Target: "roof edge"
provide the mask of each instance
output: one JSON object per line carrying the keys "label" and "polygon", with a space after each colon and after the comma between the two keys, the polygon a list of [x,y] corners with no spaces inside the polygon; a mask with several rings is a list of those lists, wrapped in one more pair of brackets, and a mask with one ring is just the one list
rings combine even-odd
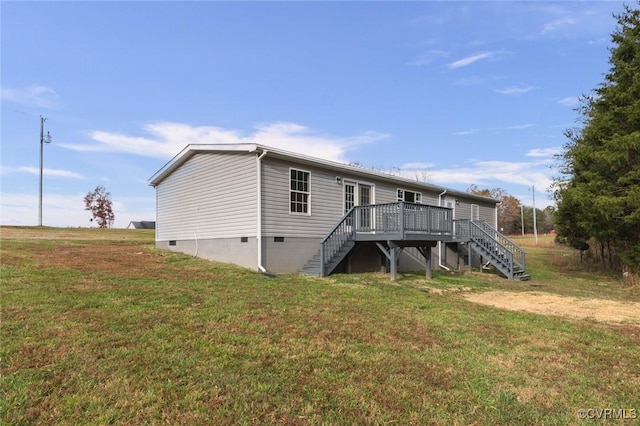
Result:
{"label": "roof edge", "polygon": [[170,174],[178,168],[194,155],[201,152],[249,152],[257,151],[259,145],[255,144],[188,144],[177,154],[148,179],[148,184],[155,187]]}
{"label": "roof edge", "polygon": [[497,199],[429,183],[414,180],[386,173],[346,164],[335,161],[323,159],[267,146],[258,144],[240,143],[242,144],[189,144],[153,175],[148,181],[151,186],[156,186],[169,175],[196,154],[206,152],[244,152],[248,153],[257,152],[268,152],[270,156],[291,160],[296,160],[333,169],[360,175],[385,179],[401,183],[410,184],[453,195],[463,196],[488,202],[500,203]]}

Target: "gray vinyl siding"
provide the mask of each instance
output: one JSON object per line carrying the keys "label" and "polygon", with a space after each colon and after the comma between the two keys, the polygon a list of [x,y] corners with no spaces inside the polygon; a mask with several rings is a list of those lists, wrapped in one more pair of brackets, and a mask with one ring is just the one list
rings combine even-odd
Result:
{"label": "gray vinyl siding", "polygon": [[382,181],[379,186],[380,197],[385,200],[380,203],[398,202],[398,189],[420,193],[422,198],[421,204],[434,205],[438,205],[438,193],[426,189],[426,188],[415,185],[404,183],[397,183],[393,182],[391,183]]}
{"label": "gray vinyl siding", "polygon": [[[321,238],[334,227],[343,215],[342,186],[335,182],[336,173],[305,165],[300,165],[275,159],[269,159],[268,155],[262,161],[262,188],[263,236],[304,237],[314,237]],[[290,168],[310,172],[310,215],[290,213]]]}
{"label": "gray vinyl siding", "polygon": [[461,200],[457,206],[456,204],[455,211],[455,219],[470,219],[471,217],[471,204],[476,204],[475,202],[471,201]]}
{"label": "gray vinyl siding", "polygon": [[245,153],[197,153],[161,182],[157,186],[157,241],[198,239],[215,238],[227,238],[243,236],[256,236],[257,217],[256,156]]}
{"label": "gray vinyl siding", "polygon": [[455,214],[455,219],[471,219],[471,205],[479,205],[479,220],[485,221],[492,226],[496,227],[496,209],[496,203],[489,203],[477,200],[469,199],[465,199],[459,196],[459,203],[456,207]]}
{"label": "gray vinyl siding", "polygon": [[496,205],[494,204],[490,206],[484,205],[481,203],[477,203],[480,207],[480,216],[478,220],[485,221],[494,227],[497,227],[496,218]]}
{"label": "gray vinyl siding", "polygon": [[[439,193],[427,189],[416,184],[392,182],[379,178],[364,177],[333,170],[328,170],[305,164],[301,165],[291,162],[267,157],[262,160],[263,198],[262,204],[263,220],[263,236],[268,237],[278,236],[287,237],[311,237],[322,238],[333,228],[344,215],[344,185],[346,181],[369,185],[373,186],[372,203],[380,204],[397,202],[397,190],[402,189],[422,193],[422,204],[438,205]],[[293,214],[289,213],[290,168],[310,172],[310,215]],[[339,185],[336,181],[336,177],[340,177],[342,181]]]}

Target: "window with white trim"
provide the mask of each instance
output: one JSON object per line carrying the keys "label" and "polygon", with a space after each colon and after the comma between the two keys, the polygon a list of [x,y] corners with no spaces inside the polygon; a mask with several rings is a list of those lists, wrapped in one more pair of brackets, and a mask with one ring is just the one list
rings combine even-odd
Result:
{"label": "window with white trim", "polygon": [[294,169],[290,169],[290,213],[310,215],[309,203],[310,197],[310,172]]}
{"label": "window with white trim", "polygon": [[421,204],[422,200],[422,194],[419,192],[410,191],[401,189],[397,189],[397,199],[398,201],[402,201],[414,203]]}
{"label": "window with white trim", "polygon": [[480,218],[479,205],[473,204],[471,204],[471,220],[479,220]]}

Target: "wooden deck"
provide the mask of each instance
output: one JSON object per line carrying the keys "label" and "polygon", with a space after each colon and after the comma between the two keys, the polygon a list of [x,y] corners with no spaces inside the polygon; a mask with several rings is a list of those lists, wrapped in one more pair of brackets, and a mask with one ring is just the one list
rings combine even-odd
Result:
{"label": "wooden deck", "polygon": [[[399,253],[398,248],[407,247],[415,247],[426,249],[435,246],[437,241],[453,241],[453,213],[451,208],[402,202],[393,203],[358,206],[351,209],[328,235],[323,239],[320,254],[321,276],[328,274],[343,258],[355,242],[375,242],[390,260],[396,258]],[[426,262],[430,260],[430,253]],[[391,264],[396,265],[393,260]]]}
{"label": "wooden deck", "polygon": [[525,254],[523,250],[485,222],[468,220],[454,220],[452,208],[402,202],[357,206],[348,211],[345,215],[321,242],[321,246],[318,252],[307,264],[303,270],[304,273],[323,276],[330,274],[359,242],[373,242],[389,260],[392,280],[396,278],[397,261],[403,249],[407,247],[416,247],[424,258],[427,277],[431,277],[431,250],[439,242],[465,242],[468,248],[469,268],[472,264],[471,255],[472,251],[491,263],[509,279],[527,279],[531,278],[525,272]]}

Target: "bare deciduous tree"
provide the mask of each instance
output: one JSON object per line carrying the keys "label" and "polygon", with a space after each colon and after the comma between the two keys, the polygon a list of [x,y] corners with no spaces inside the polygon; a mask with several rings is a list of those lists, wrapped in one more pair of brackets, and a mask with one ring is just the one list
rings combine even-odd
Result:
{"label": "bare deciduous tree", "polygon": [[111,194],[102,186],[97,186],[94,191],[88,193],[84,198],[85,206],[85,210],[91,211],[93,217],[100,228],[107,228],[111,226],[115,218],[112,207]]}

